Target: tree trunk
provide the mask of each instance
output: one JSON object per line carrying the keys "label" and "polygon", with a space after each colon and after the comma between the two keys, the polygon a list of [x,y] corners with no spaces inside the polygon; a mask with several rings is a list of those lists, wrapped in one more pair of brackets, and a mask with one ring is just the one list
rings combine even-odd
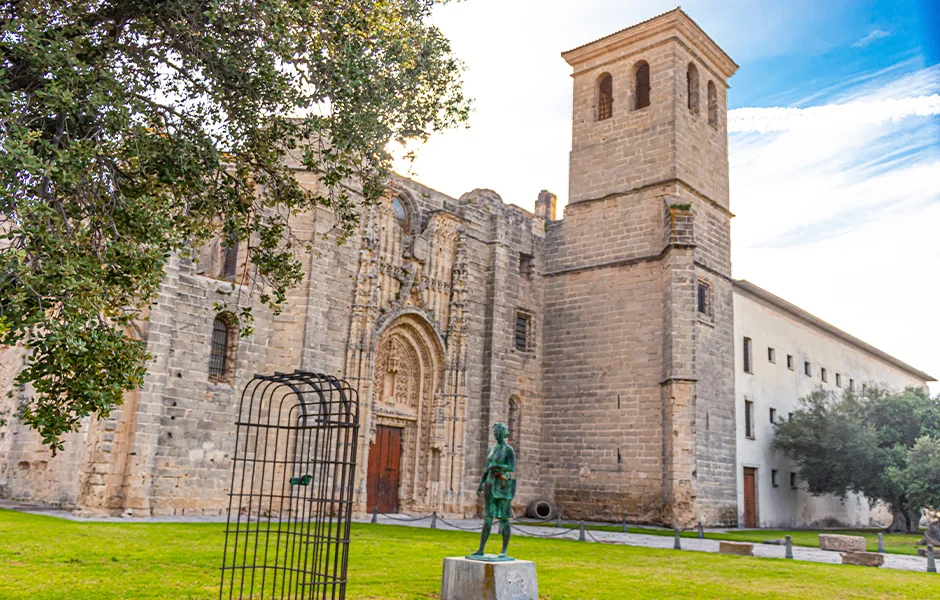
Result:
{"label": "tree trunk", "polygon": [[893,515],[893,520],[887,529],[887,533],[906,533],[908,530],[908,520],[903,511],[894,510]]}
{"label": "tree trunk", "polygon": [[915,534],[920,532],[919,525],[921,517],[921,510],[908,510],[908,533],[915,533]]}
{"label": "tree trunk", "polygon": [[927,528],[923,542],[927,544],[931,544],[936,547],[940,547],[940,520],[936,521],[932,521]]}

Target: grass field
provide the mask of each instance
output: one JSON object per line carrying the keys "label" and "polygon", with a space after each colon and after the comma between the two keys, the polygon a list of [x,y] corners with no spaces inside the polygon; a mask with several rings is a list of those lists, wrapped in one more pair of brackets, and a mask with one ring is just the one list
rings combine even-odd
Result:
{"label": "grass field", "polygon": [[[705,539],[760,543],[766,540],[781,539],[787,535],[791,536],[792,543],[796,546],[819,548],[818,534],[827,533],[862,536],[866,538],[868,551],[877,551],[877,531],[870,529],[844,529],[840,530],[752,530],[717,532],[705,532]],[[923,534],[884,534],[885,553],[917,555],[917,543],[923,538]],[[628,533],[655,535],[672,537],[675,533],[670,530],[639,527],[628,527]],[[587,525],[586,529],[619,532],[623,529],[618,525]],[[696,531],[685,531],[680,535],[685,538],[693,538],[697,536]],[[551,523],[543,523],[538,526],[549,527],[556,527]],[[578,525],[565,522],[564,527],[572,528]]]}
{"label": "grass field", "polygon": [[[932,574],[814,564],[776,559],[764,559],[554,540],[516,538],[512,541],[512,555],[537,561],[541,598],[550,600],[633,599],[721,599],[742,598],[911,599],[940,598],[940,576]],[[218,570],[223,540],[222,524],[79,523],[0,510],[0,597],[4,600],[115,600],[119,599],[212,600],[218,597]],[[358,523],[354,528],[350,554],[349,599],[425,599],[438,597],[442,556],[463,555],[476,546],[476,534]]]}

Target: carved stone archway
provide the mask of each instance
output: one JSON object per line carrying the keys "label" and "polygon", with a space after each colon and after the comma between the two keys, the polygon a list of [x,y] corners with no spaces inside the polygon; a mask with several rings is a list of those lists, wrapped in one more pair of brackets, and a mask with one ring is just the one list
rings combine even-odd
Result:
{"label": "carved stone archway", "polygon": [[392,320],[379,336],[376,346],[373,374],[372,428],[389,427],[401,429],[400,469],[398,498],[400,510],[418,511],[439,508],[441,500],[442,462],[441,456],[445,448],[444,350],[439,338],[427,321],[417,313],[407,313]]}

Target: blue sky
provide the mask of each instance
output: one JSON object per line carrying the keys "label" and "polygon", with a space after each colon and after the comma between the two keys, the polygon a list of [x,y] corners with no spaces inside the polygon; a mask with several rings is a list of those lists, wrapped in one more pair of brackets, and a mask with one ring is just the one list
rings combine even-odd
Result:
{"label": "blue sky", "polygon": [[[741,65],[729,85],[729,119],[733,261],[733,276],[749,280],[938,378],[940,373],[940,2],[924,0],[877,1],[815,0],[699,0],[682,3],[683,9]],[[466,89],[476,102],[469,128],[438,135],[420,149],[408,175],[454,197],[479,187],[494,189],[507,201],[531,210],[539,189],[550,189],[565,203],[571,132],[571,72],[559,53],[676,7],[674,3],[655,0],[470,0],[437,7],[434,18],[466,65]]]}

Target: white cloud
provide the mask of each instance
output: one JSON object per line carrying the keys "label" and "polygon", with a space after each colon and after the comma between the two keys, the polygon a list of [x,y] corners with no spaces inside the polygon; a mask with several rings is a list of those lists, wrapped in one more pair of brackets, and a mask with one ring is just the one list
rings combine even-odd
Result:
{"label": "white cloud", "polygon": [[[910,61],[824,85],[794,108],[740,109],[729,114],[732,187],[734,274],[752,281],[919,368],[940,377],[940,319],[933,305],[940,296],[940,248],[934,240],[940,228],[938,113],[940,67],[917,70],[921,56],[908,56]],[[470,128],[437,135],[419,151],[412,176],[425,184],[456,197],[478,186],[496,190],[505,200],[531,210],[540,188],[557,193],[562,206],[567,196],[571,122],[571,70],[558,53],[675,7],[675,0],[585,0],[561,2],[546,0],[476,0],[438,7],[435,20],[468,66],[466,89],[477,101]],[[830,47],[831,39],[818,1],[768,2],[755,11],[752,0],[687,0],[682,7],[743,64],[771,56],[816,56]]]}
{"label": "white cloud", "polygon": [[852,46],[858,48],[866,46],[875,41],[892,35],[888,32],[880,29],[874,29],[869,34],[852,44]]}
{"label": "white cloud", "polygon": [[833,104],[808,108],[775,107],[765,108],[742,108],[729,112],[728,133],[756,132],[761,133],[785,131],[800,128],[810,128],[831,130],[847,127],[862,127],[898,121],[906,117],[915,116],[921,117],[940,114],[940,94],[868,101],[859,100],[843,104]]}
{"label": "white cloud", "polygon": [[831,104],[806,108],[739,109],[729,113],[732,208],[737,215],[732,225],[734,275],[754,282],[926,372],[940,377],[940,320],[933,307],[940,296],[940,253],[935,232],[940,231],[940,153],[937,146],[940,103],[939,66],[900,76],[892,73],[859,83],[853,81]]}

